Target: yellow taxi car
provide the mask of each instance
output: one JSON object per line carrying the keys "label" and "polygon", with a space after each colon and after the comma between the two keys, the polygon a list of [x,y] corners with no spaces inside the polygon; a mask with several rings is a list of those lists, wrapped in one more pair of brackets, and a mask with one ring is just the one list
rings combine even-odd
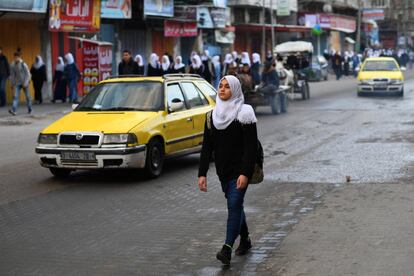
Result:
{"label": "yellow taxi car", "polygon": [[391,95],[404,96],[404,76],[396,60],[390,57],[376,57],[374,58],[367,58],[362,65],[358,74],[358,96],[378,94],[379,95]]}
{"label": "yellow taxi car", "polygon": [[72,171],[82,169],[119,168],[143,168],[150,177],[158,177],[161,173],[165,158],[176,157],[199,152],[202,144],[205,119],[205,114],[212,109],[215,104],[216,91],[210,84],[197,75],[181,74],[170,74],[163,77],[118,77],[103,81],[91,91],[73,111],[44,129],[39,135],[36,150],[41,166],[49,168],[52,174],[58,177],[68,176]]}

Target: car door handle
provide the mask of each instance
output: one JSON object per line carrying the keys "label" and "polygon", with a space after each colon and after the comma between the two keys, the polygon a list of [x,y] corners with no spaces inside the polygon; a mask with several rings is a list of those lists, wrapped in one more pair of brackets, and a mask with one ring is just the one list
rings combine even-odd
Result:
{"label": "car door handle", "polygon": [[187,122],[192,122],[194,120],[191,118],[187,118]]}

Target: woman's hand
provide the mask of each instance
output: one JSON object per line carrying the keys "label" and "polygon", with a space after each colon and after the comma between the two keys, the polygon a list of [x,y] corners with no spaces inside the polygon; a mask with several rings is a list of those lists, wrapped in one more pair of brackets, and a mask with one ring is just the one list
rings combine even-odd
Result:
{"label": "woman's hand", "polygon": [[198,179],[198,183],[200,191],[207,192],[207,181],[205,176],[200,176]]}
{"label": "woman's hand", "polygon": [[237,180],[237,189],[245,189],[247,187],[248,183],[248,177],[244,176],[245,175],[240,175]]}

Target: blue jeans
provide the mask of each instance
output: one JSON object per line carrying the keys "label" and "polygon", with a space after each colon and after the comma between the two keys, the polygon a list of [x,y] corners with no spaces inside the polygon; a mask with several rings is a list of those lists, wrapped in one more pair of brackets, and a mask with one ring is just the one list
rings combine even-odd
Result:
{"label": "blue jeans", "polygon": [[227,224],[226,239],[225,244],[226,244],[232,247],[235,241],[239,235],[243,238],[247,238],[249,234],[245,216],[243,202],[244,204],[244,197],[247,189],[237,189],[237,180],[232,180],[227,183],[222,183],[222,189],[225,194],[227,200],[228,214]]}
{"label": "blue jeans", "polygon": [[13,101],[12,109],[15,113],[17,109],[19,102],[21,90],[24,89],[24,91],[26,99],[26,104],[29,111],[33,110],[32,109],[31,99],[29,89],[28,87],[25,88],[21,85],[16,85],[15,87],[15,91]]}
{"label": "blue jeans", "polygon": [[6,93],[5,95],[6,83],[7,77],[5,76],[0,76],[0,107],[5,106],[6,102]]}
{"label": "blue jeans", "polygon": [[71,79],[73,80],[68,80],[69,92],[69,98],[72,102],[77,100],[77,94],[78,96],[77,87],[77,80],[75,79]]}

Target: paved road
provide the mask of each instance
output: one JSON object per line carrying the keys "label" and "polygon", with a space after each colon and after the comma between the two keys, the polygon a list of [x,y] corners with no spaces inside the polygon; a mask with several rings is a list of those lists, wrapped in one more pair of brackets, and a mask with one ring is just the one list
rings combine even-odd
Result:
{"label": "paved road", "polygon": [[[311,84],[312,99],[306,102],[295,101],[286,115],[274,116],[265,108],[259,110],[259,131],[265,152],[265,183],[249,187],[246,202],[246,211],[254,246],[252,253],[244,258],[237,257],[230,269],[220,266],[213,256],[223,243],[226,213],[225,201],[213,167],[209,176],[209,193],[199,193],[195,184],[198,159],[196,155],[168,162],[164,174],[156,180],[145,180],[139,173],[122,171],[80,172],[64,182],[51,177],[48,171],[39,167],[33,151],[37,132],[62,114],[47,106],[47,112],[13,118],[0,115],[0,178],[0,269],[0,275],[161,275],[167,274],[188,275],[233,275],[255,273],[266,275],[286,274],[335,275],[351,274],[366,275],[379,271],[368,268],[382,255],[377,251],[364,261],[357,262],[351,257],[354,244],[379,241],[372,239],[356,239],[359,230],[367,236],[366,231],[387,231],[402,249],[397,256],[409,251],[400,237],[407,237],[391,230],[407,231],[413,228],[409,220],[399,221],[395,216],[399,210],[409,218],[412,205],[396,204],[393,212],[385,210],[387,206],[377,200],[391,204],[401,197],[409,204],[414,192],[409,184],[412,176],[412,149],[414,81],[407,81],[405,99],[357,98],[355,94],[356,81],[350,78],[339,82],[333,81]],[[368,208],[361,193],[382,211],[376,221],[375,208]],[[387,215],[395,215],[389,223],[401,223],[402,227],[394,228],[388,225]],[[386,250],[389,243],[380,241],[375,249]],[[407,265],[401,271],[409,271],[410,262],[399,261],[396,265]],[[351,184],[345,184],[345,176],[351,176]],[[335,259],[335,252],[341,252],[341,261]],[[326,260],[339,265],[336,271]],[[325,224],[331,218],[334,228]],[[393,272],[392,266],[381,272]],[[69,106],[62,106],[64,112],[69,110]],[[398,185],[398,190],[393,191],[393,185]],[[346,232],[342,234],[341,221]],[[392,191],[396,196],[386,196]],[[376,227],[368,225],[373,220]],[[345,223],[340,219],[347,215]],[[358,263],[350,266],[348,261]],[[332,234],[326,239],[325,233]],[[368,254],[358,254],[362,258]]]}

